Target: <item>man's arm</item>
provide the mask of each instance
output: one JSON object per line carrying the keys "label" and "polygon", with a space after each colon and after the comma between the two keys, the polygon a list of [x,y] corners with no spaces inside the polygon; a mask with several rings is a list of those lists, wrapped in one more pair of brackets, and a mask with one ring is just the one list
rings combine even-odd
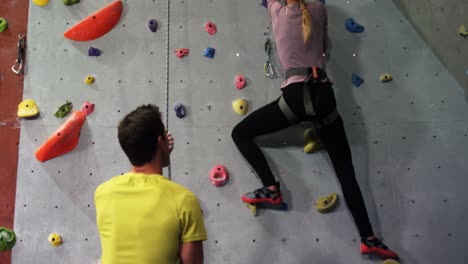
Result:
{"label": "man's arm", "polygon": [[203,264],[203,258],[204,258],[202,241],[196,241],[194,242],[182,243],[180,247],[180,254],[181,264]]}

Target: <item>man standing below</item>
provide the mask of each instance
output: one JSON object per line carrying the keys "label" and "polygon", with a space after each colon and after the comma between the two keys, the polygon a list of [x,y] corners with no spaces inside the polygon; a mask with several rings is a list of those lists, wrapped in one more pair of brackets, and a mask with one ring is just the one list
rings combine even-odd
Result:
{"label": "man standing below", "polygon": [[131,171],[123,175],[114,177],[97,188],[95,194],[95,200],[98,228],[101,240],[102,254],[102,264],[175,264],[180,262],[184,264],[203,264],[203,250],[202,241],[207,239],[202,213],[196,196],[191,192],[182,186],[172,182],[162,176],[162,169],[170,164],[170,154],[174,145],[174,141],[170,133],[166,133],[159,108],[153,105],[142,105],[127,115],[120,123],[118,127],[118,139],[123,150],[129,159],[132,165]]}

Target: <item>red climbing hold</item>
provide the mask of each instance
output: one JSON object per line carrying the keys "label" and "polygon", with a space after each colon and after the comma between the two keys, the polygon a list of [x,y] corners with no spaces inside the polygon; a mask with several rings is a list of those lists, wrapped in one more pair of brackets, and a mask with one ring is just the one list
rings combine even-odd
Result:
{"label": "red climbing hold", "polygon": [[188,56],[189,52],[189,49],[185,48],[178,48],[180,49],[176,49],[175,52],[175,53],[178,58],[182,58],[186,56]]}
{"label": "red climbing hold", "polygon": [[217,187],[221,187],[226,184],[229,180],[229,175],[226,168],[222,165],[217,164],[210,172],[210,181]]}
{"label": "red climbing hold", "polygon": [[235,79],[236,87],[239,90],[245,87],[246,83],[246,80],[244,76],[240,75],[236,75]]}
{"label": "red climbing hold", "polygon": [[215,24],[211,22],[207,22],[205,25],[205,29],[208,34],[212,35],[216,34],[217,30],[217,28]]}
{"label": "red climbing hold", "polygon": [[35,154],[35,156],[39,161],[44,162],[71,151],[77,146],[79,140],[81,128],[86,120],[86,114],[81,111],[75,111],[64,124],[53,133],[46,141],[43,145],[39,147]]}
{"label": "red climbing hold", "polygon": [[82,105],[82,109],[81,111],[87,116],[91,114],[94,110],[95,106],[96,105],[87,101],[84,101],[86,102]]}
{"label": "red climbing hold", "polygon": [[122,12],[123,8],[121,0],[115,0],[115,1],[79,22],[67,30],[64,34],[66,38],[77,41],[88,41],[96,39],[106,34],[117,24],[120,19]]}

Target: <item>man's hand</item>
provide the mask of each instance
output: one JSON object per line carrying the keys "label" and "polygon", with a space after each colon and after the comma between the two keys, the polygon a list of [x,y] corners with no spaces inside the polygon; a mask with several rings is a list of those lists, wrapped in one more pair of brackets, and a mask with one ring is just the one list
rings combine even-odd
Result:
{"label": "man's hand", "polygon": [[173,152],[172,151],[174,148],[174,139],[171,133],[169,132],[167,132],[167,138],[169,142],[169,152]]}

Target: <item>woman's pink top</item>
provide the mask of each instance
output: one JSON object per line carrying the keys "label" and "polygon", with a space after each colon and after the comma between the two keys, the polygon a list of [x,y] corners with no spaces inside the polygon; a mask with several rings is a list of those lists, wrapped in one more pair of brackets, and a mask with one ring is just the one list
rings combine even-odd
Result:
{"label": "woman's pink top", "polygon": [[[290,68],[305,67],[310,67],[314,66],[325,69],[325,55],[327,48],[327,15],[325,6],[319,2],[307,3],[307,8],[310,14],[312,27],[312,32],[310,40],[304,45],[302,30],[302,13],[299,4],[284,6],[277,0],[268,0],[268,9],[270,14],[273,32],[275,37],[277,52],[284,72]],[[306,77],[302,76],[292,76],[283,83],[282,88],[290,84],[304,81]]]}

